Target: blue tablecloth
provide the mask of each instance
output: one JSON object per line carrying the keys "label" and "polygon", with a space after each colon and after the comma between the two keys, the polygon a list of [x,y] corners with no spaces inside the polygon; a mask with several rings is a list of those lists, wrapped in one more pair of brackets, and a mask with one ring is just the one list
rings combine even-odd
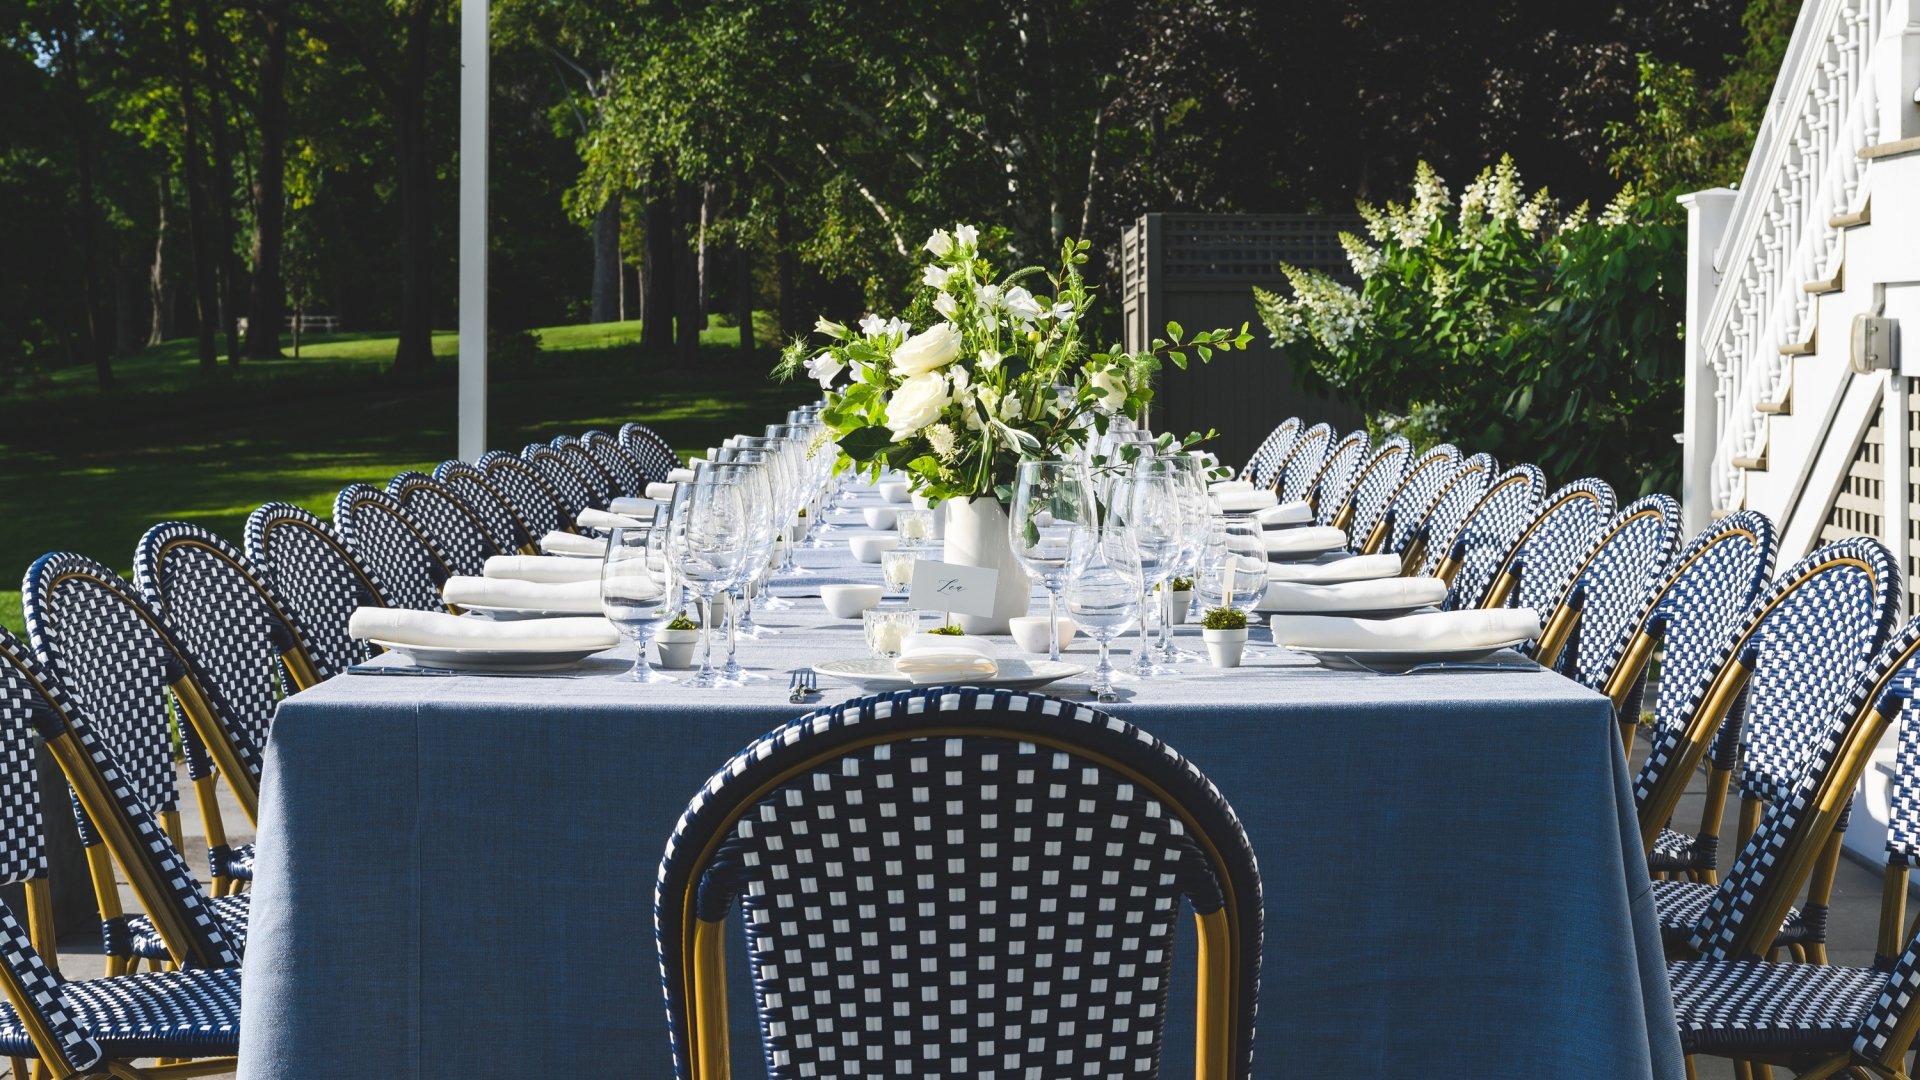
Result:
{"label": "blue tablecloth", "polygon": [[[805,602],[764,619],[783,633],[741,646],[742,662],[774,679],[740,691],[640,688],[619,679],[619,652],[593,659],[574,679],[342,676],[283,703],[267,746],[242,1027],[240,1077],[251,1080],[381,1076],[471,1078],[539,1073],[572,1077],[671,1077],[652,931],[653,875],[667,835],[693,790],[738,747],[803,710],[787,703],[785,671],[805,663],[864,654],[858,629]],[[1394,677],[1331,671],[1269,648],[1235,673],[1194,666],[1173,677],[1134,684],[1113,712],[1158,734],[1204,769],[1240,812],[1259,858],[1268,903],[1256,1075],[1294,1077],[1524,1077],[1569,1061],[1580,1076],[1679,1078],[1683,1071],[1618,733],[1604,699],[1547,672],[1450,672]],[[762,1075],[740,943],[735,940],[734,1073]],[[1165,1075],[1191,1075],[1191,979],[1180,978],[1169,1014]],[[828,580],[877,579],[877,567],[854,568],[840,549],[801,553]],[[822,579],[796,579],[776,591],[801,596]],[[1083,679],[1055,687],[1085,700]]]}

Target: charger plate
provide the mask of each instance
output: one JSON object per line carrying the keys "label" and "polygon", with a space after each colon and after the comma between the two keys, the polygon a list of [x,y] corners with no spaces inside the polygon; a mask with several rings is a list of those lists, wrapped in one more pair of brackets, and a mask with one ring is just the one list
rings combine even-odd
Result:
{"label": "charger plate", "polygon": [[[1086,670],[1083,666],[1061,662],[1045,661],[999,660],[999,671],[991,677],[962,679],[957,685],[1024,690],[1035,689],[1059,680],[1083,674]],[[895,669],[893,659],[869,658],[834,661],[814,665],[813,670],[818,674],[851,684],[863,690],[879,692],[932,684],[917,684]]]}

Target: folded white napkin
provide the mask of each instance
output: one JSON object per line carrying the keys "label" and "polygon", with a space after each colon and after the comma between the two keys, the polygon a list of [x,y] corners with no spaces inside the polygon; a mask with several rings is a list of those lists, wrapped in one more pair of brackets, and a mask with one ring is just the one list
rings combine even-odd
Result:
{"label": "folded white napkin", "polygon": [[639,519],[644,524],[651,523],[655,510],[662,504],[662,500],[649,498],[617,497],[610,502],[608,508],[611,513]]}
{"label": "folded white napkin", "polygon": [[1336,558],[1323,562],[1303,562],[1271,563],[1268,568],[1268,579],[1274,582],[1293,582],[1325,585],[1344,582],[1396,577],[1401,573],[1402,561],[1400,555],[1376,554]]}
{"label": "folded white napkin", "polygon": [[1218,495],[1249,492],[1255,490],[1255,486],[1249,481],[1245,480],[1225,480],[1212,482],[1209,489],[1213,494]]}
{"label": "folded white napkin", "polygon": [[601,566],[599,560],[588,558],[541,556],[491,556],[485,561],[483,573],[487,578],[546,583],[558,583],[599,580]]}
{"label": "folded white napkin", "polygon": [[675,468],[668,471],[668,483],[692,483],[695,479],[695,470],[691,468]]}
{"label": "folded white napkin", "polygon": [[1537,636],[1540,630],[1539,617],[1532,609],[1478,609],[1413,614],[1396,618],[1372,620],[1328,615],[1272,615],[1269,620],[1275,643],[1313,648],[1408,651],[1490,648]]}
{"label": "folded white napkin", "polygon": [[1389,577],[1332,584],[1313,584],[1270,581],[1258,608],[1262,611],[1304,614],[1334,614],[1406,609],[1440,604],[1449,590],[1445,581],[1432,577]]}
{"label": "folded white napkin", "polygon": [[[644,494],[647,499],[664,502],[670,502],[674,496],[675,482],[650,482],[645,486]],[[674,470],[683,473],[686,470]]]}
{"label": "folded white napkin", "polygon": [[564,582],[538,582],[507,578],[474,577],[457,575],[448,578],[442,588],[442,596],[448,603],[462,607],[477,607],[598,614],[601,610],[599,580],[592,579]]}
{"label": "folded white napkin", "polygon": [[532,651],[611,647],[619,641],[619,634],[604,617],[576,617],[502,622],[485,619],[459,617],[447,613],[385,608],[357,608],[350,619],[349,632],[352,637],[408,645],[443,648],[477,648]]}
{"label": "folded white napkin", "polygon": [[589,557],[597,559],[604,557],[606,544],[604,539],[554,531],[546,533],[539,541],[540,550],[547,555]]}
{"label": "folded white napkin", "polygon": [[916,684],[940,684],[969,678],[990,677],[997,673],[998,666],[989,643],[980,638],[922,633],[909,636],[902,642],[901,653],[895,664],[896,669]]}
{"label": "folded white napkin", "polygon": [[1308,524],[1314,520],[1313,510],[1305,500],[1295,500],[1255,512],[1253,518],[1264,527],[1283,527]]}
{"label": "folded white napkin", "polygon": [[696,469],[698,465],[708,463],[710,459],[717,456],[717,450],[709,447],[707,456],[703,457],[692,457],[687,460],[686,467],[687,471],[692,471]]}
{"label": "folded white napkin", "polygon": [[609,532],[616,528],[638,528],[650,525],[651,519],[644,521],[633,517],[587,507],[578,513],[575,523],[581,528],[604,532]]}
{"label": "folded white napkin", "polygon": [[1342,548],[1347,542],[1347,534],[1342,530],[1329,527],[1306,526],[1266,532],[1262,538],[1269,557],[1291,557],[1306,556]]}
{"label": "folded white napkin", "polygon": [[1278,501],[1277,495],[1272,491],[1267,489],[1256,489],[1242,492],[1216,493],[1215,497],[1225,513],[1246,513],[1274,507]]}
{"label": "folded white napkin", "polygon": [[724,448],[735,448],[738,444],[738,440],[744,436],[730,436],[723,439],[721,446]]}

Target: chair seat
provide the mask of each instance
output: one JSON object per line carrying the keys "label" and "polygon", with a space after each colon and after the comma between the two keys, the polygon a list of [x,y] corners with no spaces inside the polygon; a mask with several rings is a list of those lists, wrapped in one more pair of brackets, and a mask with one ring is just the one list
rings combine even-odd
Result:
{"label": "chair seat", "polygon": [[[1695,925],[1705,913],[1718,887],[1697,882],[1656,880],[1651,882],[1663,943],[1671,949],[1688,950],[1688,939]],[[1826,920],[1824,908],[1810,909],[1807,913],[1796,907],[1790,908],[1775,939],[1777,945],[1825,943]]]}
{"label": "chair seat", "polygon": [[[164,940],[145,914],[128,914],[102,923],[104,947],[107,955],[166,961],[169,957]],[[208,902],[235,954],[244,954],[250,914],[250,893],[240,893],[227,896],[210,898]]]}
{"label": "chair seat", "polygon": [[1848,1050],[1861,1024],[1889,984],[1886,973],[1866,969],[1794,963],[1681,960],[1667,965],[1683,1051],[1690,1053],[1736,1053],[1740,1051],[1837,1052]]}
{"label": "chair seat", "polygon": [[221,846],[210,849],[209,858],[212,873],[217,877],[223,876],[237,880],[250,881],[254,879],[254,847],[251,843],[235,847]]}
{"label": "chair seat", "polygon": [[[241,993],[241,969],[229,968],[146,973],[67,983],[61,989],[71,1019],[99,1044],[108,1057],[121,1060],[154,1057],[202,1058],[237,1054]],[[11,1005],[0,1001],[0,1057],[35,1057],[35,1050],[26,1029]]]}
{"label": "chair seat", "polygon": [[1664,827],[1647,859],[1650,871],[1676,873],[1717,868],[1718,837],[1688,834]]}

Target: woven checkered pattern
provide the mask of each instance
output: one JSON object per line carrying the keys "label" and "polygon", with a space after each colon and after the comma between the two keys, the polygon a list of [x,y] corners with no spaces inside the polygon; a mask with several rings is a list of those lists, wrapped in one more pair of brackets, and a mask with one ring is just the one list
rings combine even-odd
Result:
{"label": "woven checkered pattern", "polygon": [[1666,575],[1676,549],[1681,529],[1679,504],[1669,496],[1657,494],[1640,499],[1622,511],[1590,549],[1569,586],[1565,603],[1573,604],[1579,611],[1578,621],[1555,666],[1558,671],[1598,691],[1606,686]]}
{"label": "woven checkered pattern", "polygon": [[1329,424],[1321,423],[1306,429],[1290,445],[1274,470],[1272,484],[1282,503],[1305,498],[1333,446],[1333,430]]}
{"label": "woven checkered pattern", "polygon": [[[9,995],[34,1004],[35,1011],[53,1039],[67,1068],[83,1075],[105,1058],[105,1051],[92,1036],[84,1002],[68,998],[66,991],[72,988],[42,958],[32,946],[29,935],[9,906],[0,902],[0,943],[6,978],[12,984]],[[11,1005],[0,1000],[0,1055],[37,1059],[39,1054]]]}
{"label": "woven checkered pattern", "polygon": [[1383,442],[1358,472],[1342,507],[1352,508],[1347,527],[1351,547],[1356,550],[1361,547],[1384,512],[1394,492],[1404,479],[1412,459],[1411,445],[1403,436],[1392,436]]}
{"label": "woven checkered pattern", "polygon": [[1852,1049],[1857,1056],[1883,1061],[1895,1056],[1904,1056],[1908,1046],[1893,1042],[1895,1029],[1913,1006],[1916,993],[1920,991],[1920,936],[1909,942],[1906,950],[1894,963],[1878,994],[1872,1001],[1855,1034]]}
{"label": "woven checkered pattern", "polygon": [[553,490],[559,493],[568,509],[567,520],[570,525],[580,511],[597,505],[594,492],[559,452],[545,444],[531,444],[521,450],[521,457],[538,472]]}
{"label": "woven checkered pattern", "polygon": [[582,444],[600,467],[615,480],[617,496],[642,497],[647,482],[644,468],[640,461],[625,450],[614,436],[604,431],[595,429],[582,435]]}
{"label": "woven checkered pattern", "polygon": [[1362,467],[1367,464],[1371,456],[1371,444],[1367,432],[1363,429],[1351,432],[1335,444],[1309,488],[1308,498],[1316,510],[1316,524],[1330,525],[1344,506]]}
{"label": "woven checkered pattern", "polygon": [[545,478],[540,471],[518,457],[502,451],[490,451],[479,458],[477,463],[490,483],[507,499],[528,528],[531,538],[536,539],[551,531],[571,529],[577,511],[569,508],[564,497]]}
{"label": "woven checkered pattern", "polygon": [[1711,961],[1683,960],[1669,963],[1668,970],[1682,1046],[1686,1052],[1737,1056],[1739,1052],[1792,1051],[1839,1053],[1845,1051],[1889,984],[1885,974],[1868,969],[1757,961]]}
{"label": "woven checkered pattern", "polygon": [[456,573],[472,576],[481,575],[487,556],[510,553],[515,549],[508,538],[495,537],[484,517],[457,494],[424,473],[409,471],[397,475],[389,481],[386,489],[427,531]]}
{"label": "woven checkered pattern", "polygon": [[336,498],[333,510],[334,525],[344,543],[363,563],[374,569],[392,606],[422,610],[445,610],[439,589],[455,571],[452,563],[429,534],[427,527],[391,496],[362,483],[345,487]]}
{"label": "woven checkered pattern", "polygon": [[[1670,950],[1691,948],[1690,940],[1710,908],[1720,886],[1685,880],[1655,880],[1650,883],[1661,933]],[[1774,940],[1775,945],[1783,946],[1817,940],[1824,941],[1826,909],[1816,909],[1812,922],[1799,907],[1790,907]]]}
{"label": "woven checkered pattern", "polygon": [[1301,429],[1302,421],[1298,416],[1288,418],[1271,431],[1255,449],[1237,475],[1238,479],[1251,482],[1260,487],[1270,486],[1272,472],[1281,456]]}
{"label": "woven checkered pattern", "polygon": [[[123,915],[102,924],[105,951],[107,955],[166,961],[170,956],[164,939],[146,915]],[[251,892],[242,892],[225,896],[209,898],[206,902],[222,928],[225,938],[235,952],[244,956],[250,913]]]}
{"label": "woven checkered pattern", "polygon": [[[1909,716],[1919,679],[1912,660],[1901,663],[1896,677],[1890,680],[1899,695],[1888,704],[1900,706],[1894,775],[1891,790],[1887,845],[1890,862],[1909,867],[1920,866],[1920,723]],[[1903,646],[1912,649],[1914,641],[1920,641],[1920,617],[1908,623],[1892,647],[1881,655],[1901,655]]]}
{"label": "woven checkered pattern", "polygon": [[167,624],[200,673],[224,729],[243,760],[258,773],[259,758],[277,702],[289,691],[280,657],[298,644],[299,636],[284,608],[242,553],[208,531],[183,523],[167,523],[150,528],[135,549],[135,585]]}
{"label": "woven checkered pattern", "polygon": [[615,495],[618,485],[614,478],[599,465],[577,438],[564,435],[555,438],[550,444],[587,487],[592,497],[594,506],[605,507]]}
{"label": "woven checkered pattern", "polygon": [[1485,494],[1496,474],[1497,464],[1489,454],[1476,454],[1466,459],[1439,487],[1435,499],[1419,514],[1396,519],[1396,538],[1402,542],[1392,551],[1403,552],[1420,540],[1424,540],[1430,553],[1435,546],[1444,547],[1447,539],[1453,536],[1466,516]]}
{"label": "woven checkered pattern", "polygon": [[619,443],[642,464],[649,482],[665,482],[670,471],[680,465],[678,455],[665,439],[644,425],[629,422],[623,425],[618,434]]}
{"label": "woven checkered pattern", "polygon": [[367,658],[367,646],[348,635],[348,623],[354,609],[363,606],[394,606],[374,571],[353,554],[329,525],[307,511],[287,503],[268,503],[256,509],[247,520],[245,531],[246,554],[274,594],[283,600],[320,676],[330,677]]}
{"label": "woven checkered pattern", "polygon": [[1443,606],[1449,609],[1478,608],[1496,573],[1536,510],[1545,491],[1545,477],[1536,466],[1522,464],[1500,475],[1446,543],[1430,543],[1421,574],[1435,573],[1442,561],[1451,558],[1459,564]]}
{"label": "woven checkered pattern", "polygon": [[[50,552],[30,566],[23,587],[23,606],[30,639],[38,659],[63,684],[73,708],[91,718],[99,737],[125,769],[128,784],[145,805],[160,813],[177,809],[179,800],[172,755],[169,685],[189,672],[185,655],[159,617],[114,571],[80,555]],[[199,776],[207,766],[191,724],[179,723],[183,740],[197,749]]]}
{"label": "woven checkered pattern", "polygon": [[52,684],[28,650],[4,629],[0,627],[0,884],[12,884],[45,877],[48,870],[36,756],[36,711],[51,707],[35,684]]}
{"label": "woven checkered pattern", "polygon": [[1085,706],[1030,694],[935,688],[859,700],[800,718],[744,749],[700,790],[670,839],[656,895],[656,922],[677,1064],[687,1075],[683,951],[692,918],[717,921],[738,901],[743,908],[770,1075],[778,1078],[827,1076],[1142,1077],[1155,1075],[1181,897],[1202,914],[1223,911],[1240,925],[1234,1072],[1248,1073],[1259,958],[1260,886],[1251,850],[1230,806],[1193,766],[1148,734]]}
{"label": "woven checkered pattern", "polygon": [[1398,552],[1394,539],[1403,535],[1402,527],[1409,519],[1424,515],[1438,497],[1441,489],[1457,469],[1460,459],[1459,450],[1450,444],[1442,444],[1427,451],[1414,460],[1386,500],[1375,523],[1363,534],[1356,528],[1350,532],[1352,543],[1358,551],[1381,521],[1386,523],[1386,539],[1380,550],[1384,552]]}
{"label": "woven checkered pattern", "polygon": [[434,478],[460,499],[484,522],[487,535],[497,544],[504,544],[507,552],[517,551],[533,539],[530,528],[509,499],[492,485],[486,476],[474,466],[459,460],[449,460],[441,463],[435,470]]}
{"label": "woven checkered pattern", "polygon": [[1497,582],[1506,573],[1518,578],[1505,606],[1531,608],[1545,617],[1566,591],[1569,582],[1592,542],[1615,513],[1615,494],[1603,480],[1583,479],[1567,484],[1548,496],[1492,579]]}
{"label": "woven checkered pattern", "polygon": [[[93,1052],[118,1061],[159,1057],[196,1058],[230,1056],[237,1053],[242,973],[236,968],[139,974],[60,984],[58,994],[73,1024],[97,1044]],[[11,1007],[0,1005],[0,1056],[32,1056],[31,1042]]]}

